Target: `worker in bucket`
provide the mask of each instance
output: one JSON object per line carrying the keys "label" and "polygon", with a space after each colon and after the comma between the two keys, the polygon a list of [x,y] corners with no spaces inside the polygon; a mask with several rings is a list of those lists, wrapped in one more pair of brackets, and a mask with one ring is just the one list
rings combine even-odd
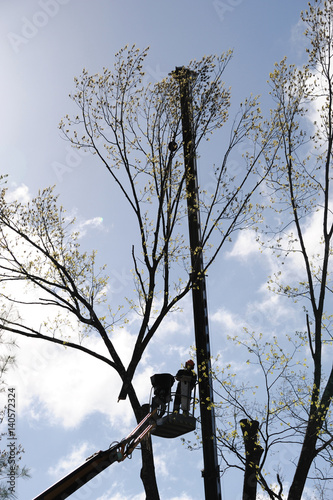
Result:
{"label": "worker in bucket", "polygon": [[196,383],[196,375],[194,371],[194,363],[192,359],[185,362],[185,368],[178,370],[175,378],[178,382],[175,398],[174,405],[174,412],[179,412],[180,408],[185,416],[189,414],[191,399],[191,393]]}
{"label": "worker in bucket", "polygon": [[162,417],[166,410],[167,405],[171,400],[171,388],[174,382],[174,376],[168,373],[163,373],[161,374],[156,374],[151,377],[151,382],[154,389],[154,396],[152,399],[152,410],[157,410],[156,412],[158,417]]}

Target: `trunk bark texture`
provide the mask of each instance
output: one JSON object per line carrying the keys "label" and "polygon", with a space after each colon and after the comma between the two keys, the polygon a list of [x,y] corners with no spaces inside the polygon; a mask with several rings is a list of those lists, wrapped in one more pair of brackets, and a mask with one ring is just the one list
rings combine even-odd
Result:
{"label": "trunk bark texture", "polygon": [[259,426],[259,422],[254,420],[242,419],[240,423],[243,434],[246,458],[243,489],[243,500],[256,500],[257,486],[257,471],[263,450],[259,443],[259,438],[258,434]]}
{"label": "trunk bark texture", "polygon": [[[156,477],[152,444],[151,435],[141,442],[141,450],[142,466],[140,475],[144,488],[146,496],[146,500],[160,500]],[[145,404],[139,409],[136,408],[134,409],[138,423],[147,415],[150,409],[149,404]]]}
{"label": "trunk bark texture", "polygon": [[142,465],[141,472],[140,476],[143,483],[146,495],[146,500],[160,500],[158,488],[156,478],[152,445],[151,437],[150,436],[142,442],[141,445]]}
{"label": "trunk bark texture", "polygon": [[311,466],[316,454],[316,450],[317,434],[318,429],[315,420],[308,426],[296,470],[289,492],[288,496],[288,500],[301,500],[302,495],[308,475]]}

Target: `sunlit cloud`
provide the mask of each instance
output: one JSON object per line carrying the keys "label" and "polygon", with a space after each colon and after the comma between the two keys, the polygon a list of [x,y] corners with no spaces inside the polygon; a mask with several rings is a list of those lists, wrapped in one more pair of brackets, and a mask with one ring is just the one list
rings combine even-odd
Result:
{"label": "sunlit cloud", "polygon": [[[109,494],[108,492],[98,497],[97,500],[124,500],[124,495],[123,493],[119,493],[113,494],[110,492]],[[138,495],[134,495],[134,496],[126,494],[126,499],[129,500],[145,500],[146,496],[144,493]],[[116,489],[113,485],[112,490]]]}
{"label": "sunlit cloud", "polygon": [[236,258],[244,260],[248,260],[254,254],[259,255],[259,245],[256,239],[256,233],[252,230],[244,230],[239,233],[237,238],[231,250],[224,253],[227,258]]}
{"label": "sunlit cloud", "polygon": [[[16,358],[18,368],[9,375],[10,383],[16,387],[20,395],[20,410],[32,423],[43,419],[48,421],[50,425],[67,428],[74,428],[81,424],[87,416],[97,412],[104,415],[112,426],[127,430],[132,426],[132,412],[128,401],[115,404],[121,385],[121,380],[113,368],[91,356],[73,349],[59,346],[43,341],[23,338],[18,341],[19,347]],[[103,342],[97,338],[89,338],[85,345],[94,351],[103,352]],[[120,357],[127,348],[125,343],[129,335],[124,335],[121,340],[117,342],[117,347]],[[146,391],[148,396],[150,387],[148,379]]]}
{"label": "sunlit cloud", "polygon": [[89,230],[94,229],[102,229],[106,230],[103,224],[103,218],[101,217],[94,217],[94,218],[83,221],[79,221],[75,226],[76,229],[79,233],[79,238],[81,238],[85,236]]}
{"label": "sunlit cloud", "polygon": [[29,189],[25,184],[22,184],[18,186],[14,185],[7,191],[6,196],[6,201],[10,203],[16,201],[22,203],[28,203],[31,199],[31,195]]}
{"label": "sunlit cloud", "polygon": [[56,464],[48,469],[49,474],[55,477],[61,477],[70,472],[83,463],[92,449],[94,448],[86,442],[84,442],[79,445],[74,447],[70,453],[64,457],[59,460]]}

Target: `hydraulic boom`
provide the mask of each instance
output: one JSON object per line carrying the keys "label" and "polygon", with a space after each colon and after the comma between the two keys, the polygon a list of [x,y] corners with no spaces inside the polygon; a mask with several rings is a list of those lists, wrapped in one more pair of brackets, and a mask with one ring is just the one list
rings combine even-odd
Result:
{"label": "hydraulic boom", "polygon": [[177,398],[177,393],[171,393],[171,387],[175,378],[172,374],[156,374],[151,378],[154,390],[154,396],[149,404],[144,406],[150,410],[147,414],[126,438],[112,445],[106,450],[97,452],[87,459],[83,464],[32,500],[64,500],[108,467],[115,462],[120,462],[131,455],[134,450],[143,440],[151,434],[166,438],[174,438],[195,430],[196,426],[196,420],[194,416],[195,398],[195,389],[193,395],[190,392],[187,397],[189,398],[188,408],[186,412],[181,413],[171,405],[172,397]]}
{"label": "hydraulic boom", "polygon": [[120,462],[131,455],[133,451],[145,437],[149,435],[152,430],[156,425],[156,421],[152,418],[157,410],[155,410],[147,415],[128,436],[120,442],[115,444],[105,451],[99,451],[87,459],[86,462],[39,495],[33,500],[64,500],[73,493],[108,467],[115,462]]}

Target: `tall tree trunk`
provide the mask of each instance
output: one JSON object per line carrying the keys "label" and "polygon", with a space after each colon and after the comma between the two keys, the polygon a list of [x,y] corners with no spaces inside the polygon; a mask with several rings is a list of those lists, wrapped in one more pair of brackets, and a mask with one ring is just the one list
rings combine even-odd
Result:
{"label": "tall tree trunk", "polygon": [[[142,466],[140,475],[144,488],[146,496],[146,500],[160,500],[156,477],[152,444],[151,436],[147,436],[141,443],[141,450]],[[133,407],[138,423],[145,417],[150,410],[150,404],[145,404],[140,407],[141,408]]]}
{"label": "tall tree trunk", "polygon": [[[333,366],[320,401],[319,398],[319,393],[321,377],[321,355],[315,359],[315,369],[314,386],[308,423],[299,459],[291,486],[289,491],[288,500],[300,500],[302,495],[311,466],[317,454],[316,446],[319,434],[322,428],[333,397]],[[320,310],[319,318],[317,321],[318,326],[316,336],[321,342],[321,324],[322,310]],[[321,354],[321,344],[315,350]]]}
{"label": "tall tree trunk", "polygon": [[316,447],[318,427],[316,423],[316,419],[314,417],[309,423],[303,443],[302,449],[300,454],[299,459],[294,476],[289,492],[288,496],[288,500],[301,500],[302,495],[308,475],[311,466],[316,454]]}
{"label": "tall tree trunk", "polygon": [[243,434],[245,449],[246,460],[245,469],[243,489],[243,500],[256,500],[257,486],[257,471],[262,453],[263,453],[263,449],[259,444],[259,435],[258,437],[259,422],[254,420],[242,419],[240,423]]}
{"label": "tall tree trunk", "polygon": [[160,500],[156,478],[152,445],[151,436],[144,440],[141,444],[142,466],[140,476],[143,483],[146,495],[146,500]]}

